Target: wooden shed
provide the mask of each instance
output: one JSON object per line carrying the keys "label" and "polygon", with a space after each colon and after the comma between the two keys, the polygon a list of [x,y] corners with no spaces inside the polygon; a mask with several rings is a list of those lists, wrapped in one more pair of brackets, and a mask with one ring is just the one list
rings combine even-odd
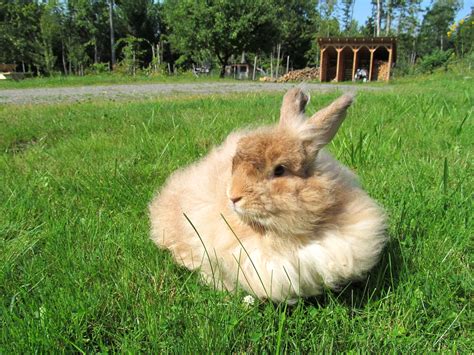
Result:
{"label": "wooden shed", "polygon": [[253,66],[249,64],[245,63],[242,63],[238,64],[231,64],[226,66],[225,69],[225,76],[229,77],[233,77],[240,80],[245,79],[250,79],[252,78]]}
{"label": "wooden shed", "polygon": [[355,80],[357,72],[361,70],[367,74],[368,81],[374,81],[378,80],[387,81],[389,80],[392,67],[396,60],[396,39],[393,37],[378,37],[370,38],[348,37],[330,37],[326,38],[318,38],[318,42],[320,49],[320,81],[322,82]]}

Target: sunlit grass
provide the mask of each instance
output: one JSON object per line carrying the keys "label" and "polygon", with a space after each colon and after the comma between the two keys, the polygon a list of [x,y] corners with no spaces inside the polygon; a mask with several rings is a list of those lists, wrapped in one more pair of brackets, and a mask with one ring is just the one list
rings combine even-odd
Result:
{"label": "sunlit grass", "polygon": [[166,83],[195,83],[204,82],[227,81],[232,79],[220,79],[218,75],[202,75],[198,77],[194,76],[191,72],[187,72],[174,75],[162,74],[150,75],[150,76],[142,74],[136,76],[106,73],[104,74],[93,74],[82,76],[76,76],[72,75],[68,76],[59,75],[48,77],[32,77],[17,81],[11,80],[0,80],[0,89],[44,88],[45,87],[61,87],[102,85],[125,84],[143,84]]}
{"label": "sunlit grass", "polygon": [[[199,283],[197,276],[176,266],[169,255],[149,242],[147,205],[154,193],[172,171],[202,157],[234,128],[276,121],[282,96],[266,94],[234,95],[125,102],[101,102],[26,106],[6,105],[0,106],[0,235],[1,353],[107,351],[196,353],[209,352],[307,352],[364,350],[370,352],[423,353],[433,351],[472,353],[472,259],[473,131],[472,116],[474,85],[464,78],[444,76],[429,83],[398,83],[393,92],[361,92],[330,149],[342,162],[356,170],[369,193],[385,207],[390,219],[389,232],[391,240],[380,263],[365,282],[347,286],[342,293],[327,292],[324,296],[289,307],[266,302],[245,308],[241,294],[218,293]],[[309,114],[335,98],[336,94],[313,94]]]}

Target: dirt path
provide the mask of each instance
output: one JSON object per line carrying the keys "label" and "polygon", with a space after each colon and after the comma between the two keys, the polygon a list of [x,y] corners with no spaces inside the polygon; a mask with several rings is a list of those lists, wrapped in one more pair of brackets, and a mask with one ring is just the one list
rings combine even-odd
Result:
{"label": "dirt path", "polygon": [[[10,103],[17,104],[32,104],[43,103],[72,102],[97,99],[110,99],[108,100],[147,98],[166,96],[177,94],[208,94],[258,92],[283,92],[296,85],[291,83],[266,83],[244,82],[238,82],[234,83],[200,83],[166,84],[144,84],[122,85],[92,86],[55,88],[41,88],[0,90],[0,104]],[[382,87],[326,84],[304,84],[304,87],[311,92],[325,92],[338,90],[342,91],[375,90],[382,90],[386,87]]]}

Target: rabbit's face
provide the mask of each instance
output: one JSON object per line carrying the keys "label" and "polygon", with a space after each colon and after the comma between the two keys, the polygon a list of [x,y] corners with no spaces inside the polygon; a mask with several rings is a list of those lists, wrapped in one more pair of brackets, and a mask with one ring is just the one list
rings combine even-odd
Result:
{"label": "rabbit's face", "polygon": [[232,163],[232,175],[227,192],[231,207],[244,222],[261,229],[274,231],[281,234],[290,233],[294,235],[307,232],[324,220],[336,203],[337,195],[332,182],[314,170],[314,161],[319,150],[332,139],[343,118],[347,108],[352,101],[352,96],[343,96],[331,105],[315,114],[310,120],[305,120],[304,111],[308,98],[300,89],[293,89],[286,94],[282,105],[279,126],[254,132],[240,139]]}
{"label": "rabbit's face", "polygon": [[[334,197],[330,195],[333,189],[330,182],[314,173],[314,153],[308,152],[303,142],[277,129],[255,133],[241,139],[237,146],[237,150],[232,162],[232,176],[228,189],[229,202],[232,208],[239,216],[241,220],[260,229],[269,230],[279,233],[303,234],[314,228],[315,224],[324,219],[324,214],[334,203]],[[315,218],[315,214],[320,214],[321,218]]]}
{"label": "rabbit's face", "polygon": [[306,172],[306,154],[303,145],[298,140],[269,131],[263,131],[242,138],[238,143],[237,150],[232,162],[232,177],[228,192],[232,207],[244,220],[257,220],[262,223],[272,216],[278,215],[284,209],[274,197],[279,196],[286,196],[293,193],[293,186],[299,180],[304,179]]}

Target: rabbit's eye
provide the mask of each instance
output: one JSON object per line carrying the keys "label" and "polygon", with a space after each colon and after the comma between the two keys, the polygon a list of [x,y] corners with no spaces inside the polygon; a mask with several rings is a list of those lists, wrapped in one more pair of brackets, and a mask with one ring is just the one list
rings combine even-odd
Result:
{"label": "rabbit's eye", "polygon": [[273,175],[275,176],[273,177],[280,177],[284,175],[285,171],[285,167],[282,165],[277,165],[274,169]]}

